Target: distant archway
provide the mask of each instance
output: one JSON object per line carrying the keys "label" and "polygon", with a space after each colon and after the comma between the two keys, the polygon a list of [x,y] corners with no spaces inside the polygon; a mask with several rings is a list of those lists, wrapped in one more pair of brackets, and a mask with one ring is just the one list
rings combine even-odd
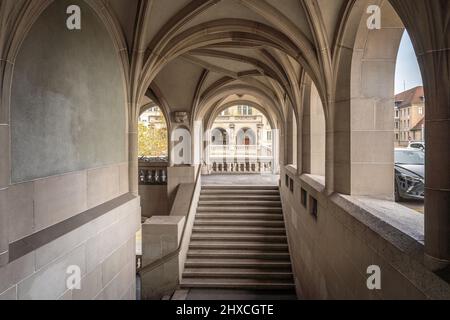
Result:
{"label": "distant archway", "polygon": [[214,145],[223,145],[225,146],[229,144],[229,137],[228,133],[225,129],[221,128],[214,128],[211,133],[211,143]]}
{"label": "distant archway", "polygon": [[238,145],[245,146],[256,145],[257,141],[256,140],[256,136],[253,130],[249,128],[242,128],[237,132],[236,137],[236,144]]}
{"label": "distant archway", "polygon": [[210,129],[208,131],[210,136],[209,141],[205,149],[204,160],[209,173],[274,173],[277,167],[275,164],[275,154],[279,151],[275,148],[278,137],[278,131],[271,126],[273,122],[266,117],[264,113],[257,108],[244,104],[226,104],[227,107],[220,107],[215,110],[213,114],[215,118],[209,118],[210,124],[207,124]]}

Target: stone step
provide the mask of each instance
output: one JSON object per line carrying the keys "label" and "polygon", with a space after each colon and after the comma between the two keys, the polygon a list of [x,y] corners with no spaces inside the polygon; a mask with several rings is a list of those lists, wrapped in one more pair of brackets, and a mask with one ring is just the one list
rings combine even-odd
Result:
{"label": "stone step", "polygon": [[203,206],[199,206],[197,210],[198,213],[209,212],[215,212],[220,213],[229,212],[240,213],[238,212],[257,213],[282,213],[282,208],[270,207],[228,207],[220,206],[222,207]]}
{"label": "stone step", "polygon": [[218,289],[265,290],[283,290],[294,293],[294,284],[281,201],[278,187],[272,186],[205,186],[202,190],[186,262],[181,288]]}
{"label": "stone step", "polygon": [[208,241],[200,240],[193,240],[190,244],[190,249],[225,249],[258,249],[272,251],[270,252],[277,251],[288,251],[288,247],[287,243],[268,243],[243,241],[241,242],[230,241],[218,240],[220,241],[214,240],[206,240]]}
{"label": "stone step", "polygon": [[232,268],[250,268],[267,269],[286,270],[291,271],[291,265],[290,261],[263,260],[259,259],[218,259],[216,258],[206,259],[191,258],[186,261],[185,267],[194,269],[201,268],[225,268],[223,267]]}
{"label": "stone step", "polygon": [[292,272],[286,271],[280,270],[282,271],[268,269],[254,268],[199,268],[195,269],[185,269],[183,275],[183,279],[190,278],[219,278],[234,279],[238,278],[253,279],[283,279],[292,281],[293,277]]}
{"label": "stone step", "polygon": [[227,195],[233,196],[231,195],[246,196],[280,196],[280,194],[279,190],[248,190],[240,189],[242,190],[224,189],[213,189],[209,190],[202,190],[201,192],[201,196],[207,196],[214,195],[223,196]]}
{"label": "stone step", "polygon": [[227,207],[231,206],[236,207],[270,207],[281,208],[281,201],[272,201],[250,200],[239,201],[233,200],[225,200],[223,201],[199,201],[198,205],[203,208],[204,207]]}
{"label": "stone step", "polygon": [[226,226],[248,226],[267,227],[284,228],[285,226],[284,221],[262,220],[254,220],[256,219],[248,220],[229,220],[207,219],[196,219],[194,226],[211,226],[215,227]]}
{"label": "stone step", "polygon": [[264,215],[268,215],[277,216],[281,219],[284,219],[282,212],[254,212],[250,210],[250,211],[245,212],[245,211],[241,212],[237,211],[210,211],[207,210],[203,211],[198,211],[196,215],[196,217],[204,215],[222,215],[226,217],[230,216],[243,217],[248,214],[250,218],[253,218],[253,216]]}
{"label": "stone step", "polygon": [[279,279],[275,281],[271,280],[261,279],[238,279],[216,278],[207,278],[193,279],[189,278],[187,279],[183,279],[181,283],[181,288],[238,288],[242,289],[265,290],[294,290],[295,288],[294,284],[290,281]]}
{"label": "stone step", "polygon": [[290,257],[288,252],[267,252],[259,250],[252,250],[248,249],[244,250],[228,250],[224,249],[220,250],[215,250],[204,249],[200,250],[189,250],[188,254],[188,258],[205,259],[255,259],[268,260],[285,261],[289,261]]}
{"label": "stone step", "polygon": [[264,191],[269,190],[274,191],[279,191],[279,187],[277,186],[263,185],[205,185],[203,186],[202,187],[202,191],[217,190],[230,190],[234,191],[241,190],[255,190],[259,191],[262,190]]}
{"label": "stone step", "polygon": [[210,213],[204,212],[206,213],[200,213],[195,216],[199,220],[212,220],[210,221],[219,220],[265,220],[284,221],[284,218],[282,214],[272,214],[268,213],[264,214],[258,213]]}
{"label": "stone step", "polygon": [[220,227],[200,226],[196,226],[192,229],[194,234],[199,233],[229,233],[248,234],[252,234],[275,235],[285,235],[285,228],[256,227],[226,227],[228,226]]}
{"label": "stone step", "polygon": [[231,232],[227,233],[208,233],[207,232],[203,233],[193,234],[191,238],[192,241],[200,240],[203,241],[222,241],[245,242],[252,241],[250,242],[271,243],[287,243],[287,239],[286,235],[273,235],[251,234],[243,234]]}
{"label": "stone step", "polygon": [[252,200],[261,201],[282,201],[279,199],[281,199],[279,195],[260,195],[256,194],[252,195],[241,195],[237,194],[233,195],[227,194],[223,195],[219,194],[216,195],[212,194],[207,194],[205,195],[201,195],[200,197],[200,201],[222,201],[226,200],[243,201],[254,201]]}

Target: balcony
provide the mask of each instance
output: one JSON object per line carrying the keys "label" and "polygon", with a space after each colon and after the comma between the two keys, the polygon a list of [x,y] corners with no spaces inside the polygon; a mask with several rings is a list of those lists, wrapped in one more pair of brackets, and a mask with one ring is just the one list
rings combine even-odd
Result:
{"label": "balcony", "polygon": [[215,145],[209,147],[209,161],[207,165],[208,172],[211,174],[235,174],[268,173],[272,173],[273,169],[273,153],[271,147],[254,145]]}

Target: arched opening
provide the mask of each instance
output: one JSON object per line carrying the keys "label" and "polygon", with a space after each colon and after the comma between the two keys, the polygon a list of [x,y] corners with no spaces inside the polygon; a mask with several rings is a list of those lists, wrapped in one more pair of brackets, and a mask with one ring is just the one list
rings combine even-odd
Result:
{"label": "arched opening", "polygon": [[[424,154],[413,156],[408,143],[401,143],[400,129],[410,130],[412,117],[408,100],[418,94],[425,101],[423,90],[412,90],[406,93],[398,92],[408,88],[396,84],[407,79],[398,79],[399,63],[405,63],[405,55],[402,51],[401,43],[405,33],[405,26],[389,1],[378,2],[382,15],[381,28],[368,28],[366,16],[357,18],[360,24],[355,35],[349,78],[349,92],[345,94],[345,87],[338,86],[336,99],[342,102],[336,103],[334,128],[335,156],[335,168],[334,177],[336,189],[340,192],[364,199],[371,198],[369,206],[373,209],[374,214],[384,206],[392,206],[388,217],[380,217],[404,232],[411,234],[411,228],[418,239],[424,238],[424,217],[415,210],[411,210],[402,206],[393,204],[399,194],[412,193],[416,197],[424,197],[425,185],[425,177],[413,172],[421,165],[423,173],[425,168],[425,161],[414,163],[408,159],[425,159]],[[417,64],[416,54],[408,52],[408,65]],[[404,138],[409,141],[409,132],[404,132]],[[402,117],[397,113],[400,109],[404,109]],[[409,107],[403,108],[403,100]],[[399,126],[399,120],[404,122]],[[367,3],[361,0],[362,4]]]}
{"label": "arched opening", "polygon": [[236,135],[236,144],[240,146],[245,146],[247,147],[252,146],[257,144],[256,139],[255,132],[250,128],[240,128]]}
{"label": "arched opening", "polygon": [[228,133],[225,129],[221,128],[215,128],[212,130],[211,137],[211,144],[216,145],[227,146],[229,143],[229,138]]}
{"label": "arched opening", "polygon": [[152,106],[143,111],[139,117],[138,126],[138,134],[139,158],[146,161],[163,162],[167,162],[169,153],[168,142],[168,131],[167,122],[164,115],[158,106]]}
{"label": "arched opening", "polygon": [[[425,94],[422,86],[410,87],[422,82],[415,52],[402,21],[388,1],[381,1],[380,6],[383,18],[380,28],[371,29],[367,27],[366,20],[362,19],[356,37],[351,69],[351,86],[350,90],[351,104],[349,116],[350,132],[349,136],[350,146],[350,194],[357,196],[366,196],[405,203],[403,200],[419,200],[419,204],[407,205],[419,212],[423,212],[423,201],[425,193],[425,153],[419,150],[423,154],[411,157],[415,159],[423,158],[423,162],[405,161],[413,150],[408,150],[415,137],[419,139],[418,143],[422,143],[425,119]],[[335,126],[340,127],[345,120],[343,116],[338,116],[345,111],[336,109],[337,117],[342,119]]]}
{"label": "arched opening", "polygon": [[303,107],[302,138],[303,150],[302,154],[303,168],[302,173],[325,177],[325,159],[326,137],[326,126],[323,105],[320,96],[316,87],[312,82],[309,82],[308,89],[303,93],[305,94]]}
{"label": "arched opening", "polygon": [[[351,67],[350,110],[348,116],[350,149],[348,155],[350,159],[350,194],[357,196],[368,196],[381,199],[394,200],[394,124],[395,72],[398,50],[405,27],[402,22],[388,1],[381,1],[379,6],[381,10],[383,20],[380,28],[368,29],[365,15],[361,20],[355,40]],[[345,111],[337,108],[336,113],[339,119],[335,126],[342,127],[345,120]]]}
{"label": "arched opening", "polygon": [[[169,214],[168,197],[167,193],[169,154],[168,124],[165,116],[161,108],[152,103],[142,108],[138,121],[139,177],[139,194],[141,202],[142,216],[148,218],[157,215],[164,216]],[[137,243],[140,244],[140,238]]]}
{"label": "arched opening", "polygon": [[274,154],[273,150],[274,134],[272,126],[269,120],[263,112],[252,106],[246,105],[233,105],[224,109],[218,113],[211,125],[211,143],[208,148],[208,168],[209,173],[214,174],[221,173],[238,174],[273,173]]}
{"label": "arched opening", "polygon": [[407,31],[405,31],[401,41],[396,63],[394,120],[395,140],[395,186],[395,201],[420,213],[424,213],[425,187],[425,124],[426,102],[422,79],[419,66],[411,40]]}

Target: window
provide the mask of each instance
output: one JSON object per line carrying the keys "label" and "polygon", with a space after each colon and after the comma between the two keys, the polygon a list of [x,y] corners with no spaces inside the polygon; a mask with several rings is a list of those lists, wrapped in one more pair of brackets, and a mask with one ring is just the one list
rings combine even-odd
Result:
{"label": "window", "polygon": [[307,208],[307,197],[308,195],[306,190],[302,188],[301,191],[301,203],[304,208]]}
{"label": "window", "polygon": [[318,215],[318,200],[311,196],[310,199],[310,213],[317,221]]}
{"label": "window", "polygon": [[242,116],[251,116],[253,113],[253,111],[251,107],[247,106],[238,106],[238,114]]}
{"label": "window", "polygon": [[272,131],[267,131],[267,140],[270,141],[272,140]]}
{"label": "window", "polygon": [[423,115],[423,107],[419,107],[418,111],[419,115]]}

